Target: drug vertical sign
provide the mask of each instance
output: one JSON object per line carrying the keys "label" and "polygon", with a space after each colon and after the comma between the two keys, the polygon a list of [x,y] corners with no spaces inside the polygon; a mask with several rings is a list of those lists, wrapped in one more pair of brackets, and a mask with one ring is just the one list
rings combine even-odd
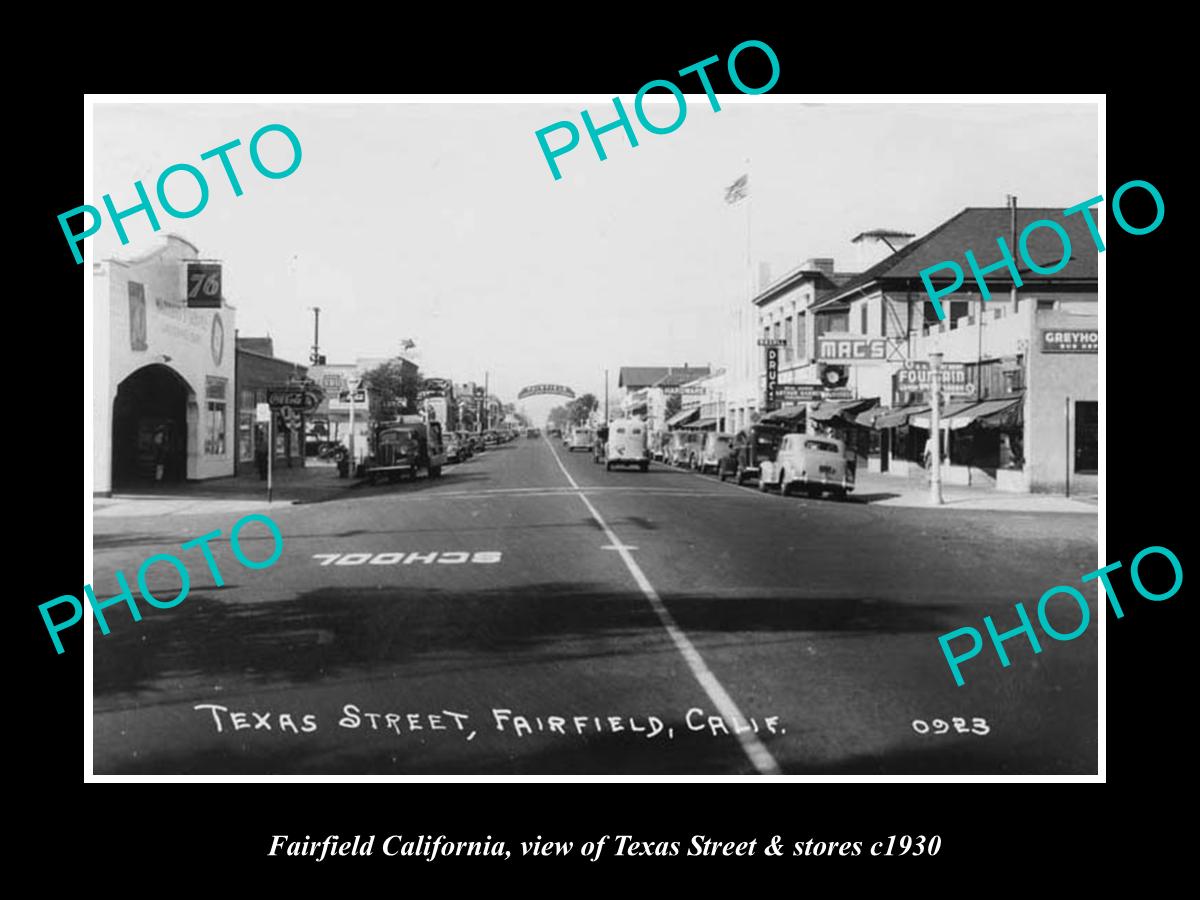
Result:
{"label": "drug vertical sign", "polygon": [[768,411],[776,409],[777,397],[779,355],[779,348],[775,346],[769,346],[765,348],[766,362],[765,402],[763,407]]}

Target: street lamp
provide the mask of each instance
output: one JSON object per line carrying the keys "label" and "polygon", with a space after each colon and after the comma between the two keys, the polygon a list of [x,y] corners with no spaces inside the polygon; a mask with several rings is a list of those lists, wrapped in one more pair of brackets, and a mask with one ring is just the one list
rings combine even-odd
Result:
{"label": "street lamp", "polygon": [[932,398],[931,405],[931,462],[930,501],[932,505],[940,505],[944,503],[942,491],[941,470],[941,439],[940,430],[941,426],[940,407],[941,401],[940,376],[943,353],[932,351],[929,355],[930,363],[930,377]]}

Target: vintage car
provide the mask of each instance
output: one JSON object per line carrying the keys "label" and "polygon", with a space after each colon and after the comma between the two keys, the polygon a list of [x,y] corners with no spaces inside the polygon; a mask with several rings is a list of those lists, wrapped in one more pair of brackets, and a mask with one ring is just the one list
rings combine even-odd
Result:
{"label": "vintage car", "polygon": [[700,450],[696,467],[703,473],[711,472],[715,474],[719,473],[722,460],[728,456],[733,440],[733,435],[720,432],[706,432],[703,443]]}
{"label": "vintage car", "polygon": [[594,436],[592,429],[581,426],[576,426],[571,430],[567,445],[567,449],[572,452],[577,450],[590,451],[593,449]]}
{"label": "vintage car", "polygon": [[615,465],[636,465],[643,472],[648,470],[650,461],[645,424],[641,419],[632,418],[615,420],[609,424],[608,439],[606,446],[605,459],[606,470],[610,472]]}
{"label": "vintage car", "polygon": [[375,484],[381,476],[392,482],[404,474],[414,480],[422,470],[431,478],[440,477],[445,458],[441,427],[437,422],[401,421],[376,425],[371,438],[371,452],[365,467],[367,476],[371,484]]}
{"label": "vintage car", "polygon": [[786,434],[773,460],[764,460],[761,464],[759,490],[766,491],[772,486],[777,486],[782,495],[787,496],[796,490],[814,497],[826,492],[843,501],[854,488],[854,466],[847,462],[845,446],[841,440],[832,437],[803,434]]}
{"label": "vintage car", "polygon": [[763,462],[772,461],[787,430],[781,426],[768,423],[760,423],[744,429],[736,435],[733,448],[736,455],[734,463],[733,476],[737,484],[742,485],[749,479],[759,477]]}
{"label": "vintage car", "polygon": [[671,433],[670,441],[665,452],[664,461],[674,466],[694,467],[703,441],[704,432],[679,430]]}

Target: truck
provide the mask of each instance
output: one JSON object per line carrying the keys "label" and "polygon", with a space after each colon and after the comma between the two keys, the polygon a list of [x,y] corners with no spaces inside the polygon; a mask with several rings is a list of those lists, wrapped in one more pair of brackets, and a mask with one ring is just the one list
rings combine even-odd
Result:
{"label": "truck", "polygon": [[402,475],[414,480],[423,470],[429,479],[440,477],[445,460],[441,423],[418,415],[400,415],[395,421],[376,423],[371,432],[370,453],[365,464],[366,478],[375,485],[382,476],[390,482],[397,481]]}

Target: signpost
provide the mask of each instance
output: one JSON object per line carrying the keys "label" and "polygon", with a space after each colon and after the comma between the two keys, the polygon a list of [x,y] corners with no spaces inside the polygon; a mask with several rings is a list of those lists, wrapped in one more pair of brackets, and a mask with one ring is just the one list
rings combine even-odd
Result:
{"label": "signpost", "polygon": [[1099,337],[1097,329],[1040,329],[1042,353],[1059,353],[1094,354],[1098,353]]}
{"label": "signpost", "polygon": [[787,338],[759,338],[757,342],[759,346],[766,347],[782,347],[787,345]]}
{"label": "signpost", "polygon": [[853,399],[853,393],[851,389],[846,387],[828,388],[818,384],[782,384],[777,386],[777,392],[782,404],[796,404],[824,400],[830,400]]}
{"label": "signpost", "polygon": [[766,346],[766,375],[764,409],[769,411],[776,408],[778,379],[779,349],[778,345]]}
{"label": "signpost", "polygon": [[816,361],[821,362],[844,363],[882,363],[888,360],[888,340],[883,338],[871,338],[847,334],[837,335],[827,333],[816,338]]}
{"label": "signpost", "polygon": [[267,493],[268,503],[272,501],[273,451],[273,412],[269,403],[257,403],[256,408],[256,421],[267,425]]}
{"label": "signpost", "polygon": [[359,395],[362,384],[362,378],[355,377],[349,380],[349,400],[350,404],[349,415],[349,457],[351,477],[355,477],[358,471],[355,453],[355,417],[356,399]]}
{"label": "signpost", "polygon": [[[974,397],[977,392],[976,384],[967,380],[966,363],[951,363],[941,362],[939,382],[941,392],[946,396],[959,396]],[[933,382],[930,363],[922,361],[910,361],[905,363],[904,367],[896,372],[897,390],[906,393],[929,391]]]}
{"label": "signpost", "polygon": [[320,404],[322,399],[318,393],[310,389],[294,386],[285,386],[283,387],[269,388],[267,392],[267,402],[271,408],[278,409],[285,407],[292,407],[302,413],[314,411]]}
{"label": "signpost", "polygon": [[931,414],[931,478],[930,483],[932,505],[943,505],[940,464],[941,466],[940,451],[941,440],[940,429],[940,392],[942,353],[936,352],[930,354],[931,383],[932,389]]}
{"label": "signpost", "polygon": [[186,300],[188,308],[221,308],[222,302],[221,264],[215,263],[188,262],[187,267],[187,285]]}

